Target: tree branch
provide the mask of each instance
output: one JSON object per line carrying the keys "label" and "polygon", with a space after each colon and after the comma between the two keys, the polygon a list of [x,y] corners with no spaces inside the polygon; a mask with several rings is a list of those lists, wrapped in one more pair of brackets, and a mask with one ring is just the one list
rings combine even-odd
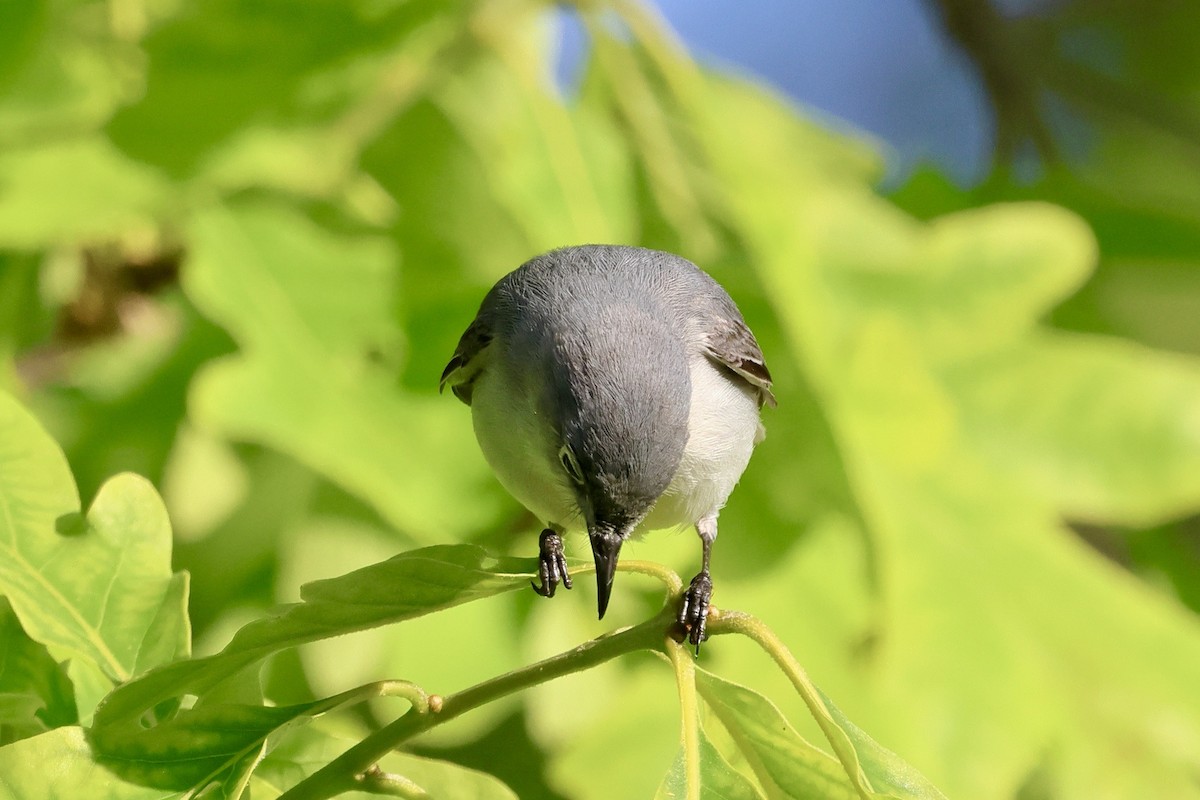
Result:
{"label": "tree branch", "polygon": [[489,680],[442,699],[439,711],[434,701],[424,713],[415,708],[366,738],[318,771],[281,795],[279,800],[324,800],[345,791],[361,787],[362,776],[374,774],[372,769],[382,757],[405,741],[480,706],[508,695],[568,674],[585,670],[627,653],[643,649],[662,650],[667,636],[675,623],[673,606],[669,603],[664,610],[646,622],[593,639],[571,650]]}

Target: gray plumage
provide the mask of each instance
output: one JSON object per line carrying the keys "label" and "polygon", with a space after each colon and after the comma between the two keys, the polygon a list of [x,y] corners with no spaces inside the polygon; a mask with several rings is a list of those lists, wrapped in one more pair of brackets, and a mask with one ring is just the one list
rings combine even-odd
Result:
{"label": "gray plumage", "polygon": [[[770,376],[757,343],[725,289],[687,260],[668,253],[623,246],[592,245],[559,249],[535,258],[500,280],[486,297],[443,374],[441,383],[472,408],[476,434],[484,454],[505,487],[550,526],[547,534],[585,527],[597,562],[601,617],[606,605],[620,546],[628,537],[652,528],[696,524],[705,544],[705,576],[718,513],[761,436],[758,408],[773,401]],[[553,594],[556,579],[570,586],[560,554],[556,564],[543,565],[543,593]],[[703,638],[702,621],[687,620],[698,639]],[[543,534],[543,563],[548,558]]]}

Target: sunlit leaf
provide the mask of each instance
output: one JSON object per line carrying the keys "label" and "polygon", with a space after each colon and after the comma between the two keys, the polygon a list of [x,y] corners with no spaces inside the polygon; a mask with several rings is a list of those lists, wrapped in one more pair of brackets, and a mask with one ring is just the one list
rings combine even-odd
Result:
{"label": "sunlit leaf", "polygon": [[961,392],[965,424],[972,446],[1063,512],[1077,519],[1147,525],[1185,513],[1200,504],[1200,360],[1155,352],[1138,346],[1097,338],[1042,335],[988,363],[987,368],[966,368],[950,377],[956,391]]}
{"label": "sunlit leaf", "polygon": [[264,756],[269,738],[283,729],[304,724],[314,717],[392,691],[389,683],[369,685],[318,701],[286,706],[273,706],[212,702],[198,705],[156,725],[150,735],[140,726],[95,728],[88,737],[97,757],[124,780],[165,789],[201,789],[213,783],[241,783]]}
{"label": "sunlit leaf", "polygon": [[[109,682],[125,681],[141,670],[188,653],[188,625],[182,602],[186,594],[186,576],[173,576],[170,567],[170,527],[160,499],[147,480],[128,474],[116,476],[103,486],[85,517],[80,515],[75,486],[61,453],[37,423],[6,394],[0,396],[0,507],[5,511],[0,517],[0,589],[8,598],[29,635],[59,658],[83,659]],[[80,714],[89,714],[91,704],[80,703]]]}
{"label": "sunlit leaf", "polygon": [[[372,355],[395,349],[397,333],[387,311],[395,290],[395,254],[382,239],[350,239],[334,236],[283,206],[256,205],[233,209],[215,208],[197,217],[193,227],[194,249],[184,288],[204,312],[229,328],[243,347],[242,355],[215,364],[199,374],[192,392],[192,412],[200,422],[231,437],[257,440],[292,454],[366,500],[402,532],[419,541],[440,541],[472,531],[496,512],[486,503],[461,503],[457,499],[486,480],[481,459],[468,466],[429,456],[446,450],[474,448],[462,406],[447,398],[401,394],[385,369],[371,362]],[[429,375],[430,391],[438,376]]]}
{"label": "sunlit leaf", "polygon": [[729,732],[771,798],[801,798],[818,797],[830,800],[852,799],[858,796],[840,763],[833,757],[800,737],[770,700],[751,690],[720,678],[705,670],[697,669],[697,686],[703,698]]}
{"label": "sunlit leaf", "polygon": [[[494,677],[498,665],[522,663],[510,622],[515,607],[521,606],[520,598],[498,597],[487,602],[459,604],[436,613],[406,620],[405,624],[381,626],[360,632],[349,638],[324,639],[303,648],[299,654],[309,684],[318,696],[336,693],[347,687],[377,680],[381,675],[400,676],[444,696]],[[394,553],[395,542],[380,531],[330,520],[314,521],[299,531],[281,561],[286,582],[294,586],[368,565]],[[447,737],[456,742],[484,735],[513,710],[517,697],[488,704],[457,720],[452,729],[430,732],[432,738]],[[565,650],[578,643],[578,638],[550,652]],[[529,535],[536,550],[536,534]]]}
{"label": "sunlit leaf", "polygon": [[258,620],[241,629],[222,653],[168,665],[113,690],[98,711],[90,737],[99,755],[118,764],[132,764],[142,779],[173,788],[187,786],[227,765],[230,748],[211,736],[194,736],[198,730],[213,728],[247,747],[260,742],[267,732],[296,717],[316,712],[312,703],[284,710],[252,705],[200,705],[154,727],[144,728],[138,723],[144,712],[184,693],[201,696],[272,653],[307,642],[408,619],[527,585],[529,562],[488,558],[481,549],[468,546],[438,546],[409,552],[338,578],[307,584],[302,593],[304,602],[283,608],[276,616]]}
{"label": "sunlit leaf", "polygon": [[149,57],[144,98],[115,116],[107,131],[116,143],[140,161],[159,164],[177,176],[187,175],[214,147],[263,116],[286,118],[304,104],[299,95],[306,79],[338,66],[359,51],[370,51],[383,45],[423,3],[370,13],[360,4],[320,0],[299,8],[281,2],[249,3],[238,0],[220,0],[183,14],[154,31],[145,44]]}
{"label": "sunlit leaf", "polygon": [[101,800],[172,800],[179,797],[179,793],[141,786],[123,781],[96,762],[85,739],[83,730],[77,727],[63,727],[0,748],[0,796],[7,800],[62,800],[85,797]]}
{"label": "sunlit leaf", "polygon": [[0,246],[34,249],[98,238],[116,238],[123,232],[151,226],[167,204],[168,185],[155,171],[128,159],[97,136],[4,149],[0,156]]}
{"label": "sunlit leaf", "polygon": [[690,797],[695,797],[699,800],[762,800],[763,796],[748,779],[732,767],[716,749],[701,728],[696,731],[699,737],[700,781],[698,793],[689,796],[685,752],[681,749],[655,796],[656,800],[686,800]]}
{"label": "sunlit leaf", "polygon": [[880,314],[900,313],[919,335],[921,349],[938,362],[963,362],[993,351],[1018,339],[1056,302],[1080,284],[1091,272],[1096,253],[1090,233],[1077,217],[1051,205],[1035,204],[1001,205],[945,216],[924,227],[865,202],[855,218],[838,220],[843,224],[875,228],[876,245],[851,239],[827,239],[827,255],[822,264],[822,277],[843,301],[847,329]]}
{"label": "sunlit leaf", "polygon": [[910,765],[896,755],[879,744],[849,720],[826,696],[823,701],[834,721],[854,748],[862,771],[872,790],[870,796],[893,800],[945,800],[945,796],[926,778]]}
{"label": "sunlit leaf", "polygon": [[[801,196],[775,176],[788,168],[735,141],[754,135],[751,127],[731,123],[710,131],[715,163],[726,180],[739,182],[731,218],[752,249],[800,360],[829,415],[874,547],[885,617],[873,684],[888,701],[870,720],[871,732],[897,745],[950,793],[982,798],[1011,796],[1041,763],[1047,750],[1079,758],[1112,751],[1113,715],[1082,736],[1075,729],[1080,707],[1093,703],[1069,698],[1128,695],[1132,666],[1096,650],[1120,640],[1125,654],[1171,653],[1142,668],[1159,675],[1169,660],[1171,676],[1122,707],[1145,742],[1137,773],[1167,794],[1179,791],[1189,758],[1137,722],[1175,708],[1174,729],[1182,741],[1194,741],[1200,718],[1182,671],[1196,670],[1196,627],[1156,607],[1143,590],[1117,578],[1082,548],[1066,550],[1044,495],[1099,508],[1103,491],[1088,490],[1082,479],[1101,477],[1123,485],[1107,508],[1157,505],[1160,513],[1190,505],[1191,438],[1168,433],[1188,429],[1189,368],[1180,362],[1159,372],[1144,400],[1123,399],[1133,372],[1109,357],[1095,359],[1086,379],[1061,357],[1052,369],[989,373],[991,365],[1036,363],[1047,357],[1047,339],[1031,337],[1037,315],[1071,289],[1090,265],[1088,233],[1069,217],[1045,207],[988,208],[923,225],[848,186],[820,198]],[[988,447],[1008,461],[1006,449],[1018,444],[1026,453],[1019,479],[971,449],[965,436],[988,424]],[[1120,472],[1118,451],[1128,460],[1151,454],[1159,486],[1138,491]],[[969,355],[961,374],[989,375],[1003,395],[977,390],[966,407],[953,363]],[[973,302],[924,299],[922,293],[984,269],[998,281],[975,281],[954,292]],[[983,421],[975,407],[1001,406],[1007,396],[1011,416]],[[1089,584],[1092,604],[1065,610],[1062,599],[1082,592]],[[1054,668],[1081,659],[1092,665],[1085,673]],[[1122,428],[1128,417],[1146,420],[1125,439]],[[1046,474],[1058,474],[1076,485],[1046,486]],[[1092,620],[1065,630],[1068,618]],[[1064,455],[1082,465],[1064,471]],[[939,335],[940,320],[959,319]]]}
{"label": "sunlit leaf", "polygon": [[137,92],[138,76],[129,70],[130,59],[136,57],[131,43],[97,32],[97,13],[104,11],[101,2],[58,3],[39,0],[5,3],[0,14],[0,36],[4,40],[0,60],[0,143],[5,148],[44,142],[51,138],[75,136],[102,124],[119,104]]}
{"label": "sunlit leaf", "polygon": [[[610,673],[594,683],[586,672],[576,683],[582,690],[597,691],[610,686],[614,678],[619,681],[619,690],[608,695],[607,712],[597,716],[573,737],[560,745],[549,765],[549,783],[563,795],[580,800],[603,800],[614,797],[653,797],[667,770],[679,752],[679,701],[670,673],[659,661],[613,666]],[[620,769],[614,768],[615,753],[620,753]]]}
{"label": "sunlit leaf", "polygon": [[[456,800],[516,800],[516,795],[500,781],[493,776],[449,762],[393,751],[378,763],[384,772],[403,777],[432,798],[452,798]],[[314,726],[290,737],[264,759],[251,784],[256,799],[261,796],[270,800],[310,775],[345,750],[352,740],[320,730]],[[363,791],[348,791],[338,796],[364,800],[380,796]]]}
{"label": "sunlit leaf", "polygon": [[583,111],[571,113],[548,93],[538,77],[524,41],[517,37],[498,40],[499,60],[482,59],[471,72],[451,82],[433,98],[477,154],[488,176],[493,198],[521,226],[534,254],[567,244],[629,241],[635,232],[630,201],[632,189],[626,152],[602,117]]}
{"label": "sunlit leaf", "polygon": [[[885,742],[956,798],[1194,798],[1200,769],[1200,636],[1194,616],[1076,540],[1063,518],[1111,533],[1115,559],[1171,576],[1180,597],[1199,597],[1198,560],[1187,543],[1200,505],[1200,364],[1200,283],[1194,99],[1200,76],[1193,4],[1050,4],[987,27],[999,51],[1031,30],[1047,35],[1046,67],[1083,53],[1106,69],[1063,94],[1062,72],[1044,71],[1090,132],[1087,146],[1021,181],[999,173],[974,190],[922,177],[900,194],[901,211],[871,188],[883,173],[879,149],[755,83],[699,68],[640,0],[565,10],[524,2],[210,0],[205,3],[30,0],[0,5],[0,250],[0,377],[57,436],[73,468],[29,416],[0,397],[0,588],[14,611],[0,614],[0,735],[34,737],[0,749],[0,796],[144,796],[96,767],[76,732],[39,730],[87,718],[116,680],[127,680],[100,713],[96,739],[165,780],[220,780],[220,794],[277,795],[348,746],[340,737],[300,754],[312,696],[408,670],[450,688],[509,668],[526,656],[562,650],[659,602],[661,593],[628,587],[603,624],[583,617],[586,596],[474,604],[385,631],[350,655],[346,639],[300,654],[280,649],[525,586],[528,567],[465,550],[423,551],[308,590],[304,603],[246,626],[223,654],[161,667],[187,652],[187,576],[171,574],[160,504],[144,481],[123,475],[104,485],[86,520],[79,507],[115,472],[132,469],[158,483],[181,426],[195,427],[224,453],[171,490],[191,507],[182,553],[197,578],[197,625],[213,650],[306,576],[334,574],[393,553],[404,542],[474,541],[501,552],[532,553],[536,537],[489,473],[472,439],[469,409],[435,393],[437,376],[489,285],[539,250],[591,239],[675,248],[715,272],[748,314],[775,374],[780,407],[765,414],[768,435],[724,513],[713,565],[719,606],[753,611],[771,624],[847,714],[817,697],[834,750],[861,769],[859,791],[904,797],[928,788],[864,733]],[[631,657],[521,695],[548,786],[574,800],[653,796],[678,740],[675,692]],[[827,769],[820,732],[792,690],[724,635],[706,644],[701,664],[754,690],[713,678],[711,781],[737,797],[753,779],[771,800],[810,790],[798,768]],[[181,245],[183,296],[169,283],[116,308],[125,338],[82,346],[57,323],[83,245],[169,240]],[[418,762],[391,755],[382,765],[437,796],[512,798],[496,781],[449,765],[423,785]],[[577,94],[551,79],[563,17],[583,23],[590,59]],[[699,549],[692,534],[631,543],[623,554],[691,568]],[[440,731],[466,764],[500,712],[500,704]],[[146,334],[144,309],[172,313],[170,336]],[[1138,548],[1148,528],[1177,530],[1174,547]]]}

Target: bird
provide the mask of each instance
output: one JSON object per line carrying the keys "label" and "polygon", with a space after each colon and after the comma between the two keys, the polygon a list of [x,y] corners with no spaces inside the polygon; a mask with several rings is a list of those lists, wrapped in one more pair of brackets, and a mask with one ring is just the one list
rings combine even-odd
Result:
{"label": "bird", "polygon": [[500,279],[486,295],[443,372],[439,384],[471,408],[475,436],[485,458],[504,488],[546,525],[539,538],[537,594],[552,598],[559,584],[571,590],[563,542],[565,533],[586,530],[596,566],[598,618],[606,614],[622,544],[651,530],[694,527],[702,543],[702,567],[681,597],[677,623],[696,650],[704,639],[712,594],[711,557],[719,514],[764,435],[760,410],[775,405],[771,376],[758,343],[733,300],[719,283],[686,258],[666,252],[625,245],[591,244],[559,248],[537,256]]}

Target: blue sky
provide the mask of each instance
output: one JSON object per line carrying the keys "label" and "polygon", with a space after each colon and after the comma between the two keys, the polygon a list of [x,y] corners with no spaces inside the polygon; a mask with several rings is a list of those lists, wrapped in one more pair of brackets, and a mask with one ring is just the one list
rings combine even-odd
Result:
{"label": "blue sky", "polygon": [[[769,82],[817,115],[831,116],[871,134],[885,144],[892,182],[901,178],[919,163],[931,162],[962,185],[981,179],[988,166],[992,140],[987,100],[968,60],[941,35],[929,3],[919,0],[748,0],[738,3],[709,0],[658,0],[657,7],[699,60],[754,75]],[[583,36],[568,23],[563,30],[567,62],[583,45]]]}

